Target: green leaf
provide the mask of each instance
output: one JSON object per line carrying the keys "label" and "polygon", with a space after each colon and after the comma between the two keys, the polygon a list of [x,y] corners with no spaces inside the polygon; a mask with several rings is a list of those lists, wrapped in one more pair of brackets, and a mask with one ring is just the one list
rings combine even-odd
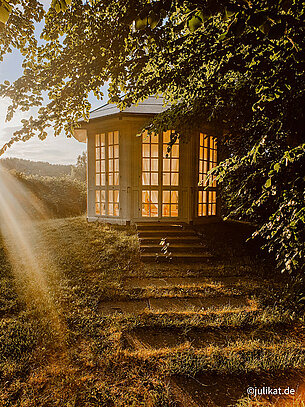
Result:
{"label": "green leaf", "polygon": [[203,23],[209,20],[211,17],[212,16],[210,11],[208,10],[203,10],[205,11],[200,11],[197,13],[198,17],[202,20]]}
{"label": "green leaf", "polygon": [[274,169],[277,173],[280,169],[280,164],[278,163],[276,163],[273,168],[274,168]]}
{"label": "green leaf", "polygon": [[228,18],[229,18],[234,15],[238,11],[238,7],[237,6],[233,4],[229,4],[225,9],[225,13],[227,17]]}
{"label": "green leaf", "polygon": [[148,24],[147,18],[141,19],[142,18],[138,18],[135,22],[135,29],[138,30],[142,30],[146,28],[147,26],[147,22]]}
{"label": "green leaf", "polygon": [[250,153],[251,156],[252,154],[252,162],[256,163],[256,158],[259,151],[260,145],[260,143],[259,143],[253,147]]}
{"label": "green leaf", "polygon": [[230,27],[230,34],[231,32],[234,36],[238,37],[244,32],[245,26],[245,21],[242,19],[237,19]]}
{"label": "green leaf", "polygon": [[147,21],[150,27],[153,29],[157,26],[160,20],[160,14],[158,14],[153,11],[152,10],[149,14]]}
{"label": "green leaf", "polygon": [[226,39],[227,35],[227,31],[226,33],[221,34],[218,39],[220,41],[224,41],[222,40]]}
{"label": "green leaf", "polygon": [[260,31],[267,35],[269,32],[271,28],[271,23],[267,20],[266,22],[259,27]]}
{"label": "green leaf", "polygon": [[6,23],[8,19],[12,9],[12,7],[7,1],[3,0],[1,0],[0,3],[0,22],[4,24]]}
{"label": "green leaf", "polygon": [[266,182],[264,186],[266,187],[264,188],[270,188],[272,180],[271,182],[271,178],[269,178]]}
{"label": "green leaf", "polygon": [[249,25],[251,25],[258,28],[259,27],[263,25],[267,20],[268,17],[265,11],[261,11],[254,14],[250,17],[248,21]]}
{"label": "green leaf", "polygon": [[202,21],[199,15],[195,15],[190,19],[188,20],[187,24],[190,31],[190,32],[194,32],[195,31],[202,26]]}
{"label": "green leaf", "polygon": [[64,11],[71,5],[72,1],[73,0],[52,0],[51,7],[52,8],[54,8],[57,13]]}

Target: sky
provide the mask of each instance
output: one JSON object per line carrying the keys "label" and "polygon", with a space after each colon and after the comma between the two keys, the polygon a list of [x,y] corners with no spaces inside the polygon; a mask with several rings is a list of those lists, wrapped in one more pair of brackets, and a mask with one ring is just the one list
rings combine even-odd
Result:
{"label": "sky", "polygon": [[[54,138],[54,132],[49,129],[47,138],[42,141],[35,137],[25,142],[18,142],[13,144],[0,158],[14,157],[37,161],[45,161],[56,164],[75,164],[78,156],[86,149],[86,144],[79,142],[73,138],[68,138],[64,133]],[[0,145],[1,147],[10,139],[14,132],[21,127],[21,120],[30,116],[35,111],[23,112],[17,112],[11,121],[5,122],[6,111],[10,101],[9,99],[0,98]],[[22,73],[22,62],[23,58],[17,49],[6,55],[0,65],[0,84],[7,80],[12,82],[18,78]],[[97,100],[91,95],[89,101],[94,109],[106,103],[106,101]],[[50,2],[47,0],[41,1],[47,8]],[[42,26],[38,26],[36,30],[38,34]]]}

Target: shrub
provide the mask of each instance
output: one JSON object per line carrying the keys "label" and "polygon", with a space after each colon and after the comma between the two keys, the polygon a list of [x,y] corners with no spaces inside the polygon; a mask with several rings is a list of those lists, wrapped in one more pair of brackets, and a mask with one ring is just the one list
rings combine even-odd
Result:
{"label": "shrub", "polygon": [[77,216],[84,214],[86,210],[86,190],[85,183],[67,176],[63,177],[44,177],[32,175],[26,175],[22,173],[15,173],[15,175],[19,181],[37,197],[45,206],[48,210],[51,217],[55,217],[59,218]]}

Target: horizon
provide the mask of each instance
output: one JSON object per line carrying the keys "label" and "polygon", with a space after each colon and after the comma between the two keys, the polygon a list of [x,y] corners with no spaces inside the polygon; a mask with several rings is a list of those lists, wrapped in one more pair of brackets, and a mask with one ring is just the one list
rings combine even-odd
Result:
{"label": "horizon", "polygon": [[0,161],[3,160],[17,159],[19,160],[32,162],[36,163],[40,163],[52,165],[57,166],[55,165],[62,166],[69,166],[74,165],[77,163],[67,164],[63,164],[51,163],[47,161],[38,160],[34,160],[25,158],[21,158],[13,156],[11,157],[6,157],[0,156]]}

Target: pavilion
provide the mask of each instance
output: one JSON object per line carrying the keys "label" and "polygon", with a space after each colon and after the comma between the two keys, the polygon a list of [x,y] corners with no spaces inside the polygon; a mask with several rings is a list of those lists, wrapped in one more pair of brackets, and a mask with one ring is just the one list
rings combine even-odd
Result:
{"label": "pavilion", "polygon": [[145,132],[139,136],[142,128],[153,116],[166,110],[162,98],[149,97],[144,101],[120,111],[115,105],[107,104],[91,112],[89,122],[82,122],[81,127],[74,132],[74,137],[81,142],[87,142],[88,163],[87,168],[87,216],[89,221],[103,221],[111,223],[124,224],[142,222],[172,222],[199,223],[217,219],[220,215],[218,202],[216,180],[206,191],[204,187],[208,171],[217,165],[217,133],[203,123],[201,129],[186,142],[176,141],[168,155],[167,151],[171,130],[150,136]]}

